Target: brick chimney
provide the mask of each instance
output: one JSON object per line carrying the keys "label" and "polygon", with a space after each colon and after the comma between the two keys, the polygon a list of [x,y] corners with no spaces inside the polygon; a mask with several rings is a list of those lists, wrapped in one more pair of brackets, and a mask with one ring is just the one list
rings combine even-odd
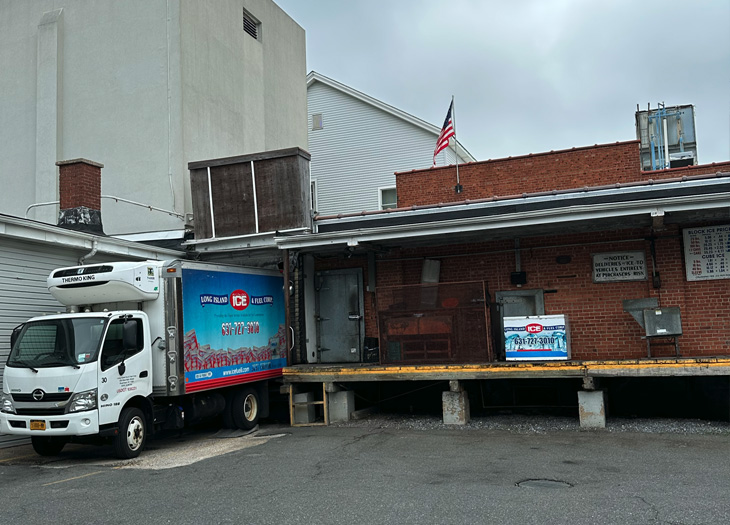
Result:
{"label": "brick chimney", "polygon": [[60,211],[58,225],[68,229],[103,235],[101,216],[101,170],[104,165],[89,160],[83,158],[56,162],[60,172],[59,184],[60,204]]}

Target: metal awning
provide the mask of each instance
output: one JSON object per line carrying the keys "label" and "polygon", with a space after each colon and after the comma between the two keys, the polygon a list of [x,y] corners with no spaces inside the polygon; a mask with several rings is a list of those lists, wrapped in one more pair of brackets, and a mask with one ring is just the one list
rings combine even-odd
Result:
{"label": "metal awning", "polygon": [[416,207],[389,212],[366,213],[325,218],[315,221],[316,231],[310,234],[274,237],[278,248],[305,251],[324,251],[373,245],[406,247],[433,244],[446,244],[582,232],[647,227],[657,223],[687,225],[704,221],[730,220],[730,173],[720,173],[715,175],[686,178],[679,181],[649,181],[622,187],[617,186],[491,199],[448,205]]}

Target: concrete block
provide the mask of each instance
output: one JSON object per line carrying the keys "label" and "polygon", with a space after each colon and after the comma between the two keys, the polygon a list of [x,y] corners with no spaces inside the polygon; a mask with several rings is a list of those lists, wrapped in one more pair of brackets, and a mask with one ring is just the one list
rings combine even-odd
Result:
{"label": "concrete block", "polygon": [[592,391],[596,390],[600,388],[600,379],[595,377],[587,376],[583,378],[583,386],[582,384],[583,389],[588,391]]}
{"label": "concrete block", "polygon": [[314,401],[314,393],[310,392],[293,394],[293,400],[295,404],[293,411],[293,424],[303,424],[314,423],[316,419],[315,405],[295,405],[298,403],[310,402]]}
{"label": "concrete block", "polygon": [[606,424],[606,414],[605,391],[601,390],[593,391],[578,391],[579,413],[581,428],[605,428]]}
{"label": "concrete block", "polygon": [[467,393],[463,391],[446,391],[442,393],[443,421],[444,424],[459,425],[464,425],[468,423],[470,419],[470,412],[469,401]]}
{"label": "concrete block", "polygon": [[326,382],[324,383],[325,389],[325,391],[329,393],[337,392],[341,390],[343,390],[336,383],[330,382]]}
{"label": "concrete block", "polygon": [[355,404],[354,391],[339,391],[328,394],[328,419],[329,423],[344,422],[349,421],[354,410]]}

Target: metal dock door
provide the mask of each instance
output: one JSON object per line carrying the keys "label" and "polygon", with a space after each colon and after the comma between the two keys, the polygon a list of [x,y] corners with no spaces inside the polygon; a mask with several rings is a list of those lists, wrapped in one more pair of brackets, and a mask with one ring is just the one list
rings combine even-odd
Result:
{"label": "metal dock door", "polygon": [[503,317],[544,315],[544,297],[542,288],[533,290],[499,291],[495,293],[495,298],[498,308],[493,311],[493,325],[500,330],[494,334],[495,344],[500,353],[500,357],[504,359],[504,326]]}
{"label": "metal dock door", "polygon": [[318,342],[319,362],[326,363],[361,362],[364,337],[363,297],[362,284],[362,269],[351,269],[322,271],[317,273],[315,282],[316,292],[316,317],[318,329]]}

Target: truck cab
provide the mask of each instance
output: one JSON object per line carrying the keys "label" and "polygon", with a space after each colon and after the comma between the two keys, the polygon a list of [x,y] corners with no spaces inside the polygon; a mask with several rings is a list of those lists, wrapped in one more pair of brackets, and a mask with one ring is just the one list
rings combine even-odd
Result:
{"label": "truck cab", "polygon": [[[5,369],[4,388],[0,405],[0,432],[31,436],[34,448],[43,456],[59,453],[70,435],[81,436],[110,433],[123,434],[125,429],[118,428],[122,409],[127,406],[132,398],[145,399],[152,391],[149,323],[147,315],[140,311],[114,311],[116,312],[63,314],[32,319],[14,331],[11,352]],[[143,446],[144,436],[134,436],[134,427],[130,439],[120,444],[122,455],[130,455]]]}

